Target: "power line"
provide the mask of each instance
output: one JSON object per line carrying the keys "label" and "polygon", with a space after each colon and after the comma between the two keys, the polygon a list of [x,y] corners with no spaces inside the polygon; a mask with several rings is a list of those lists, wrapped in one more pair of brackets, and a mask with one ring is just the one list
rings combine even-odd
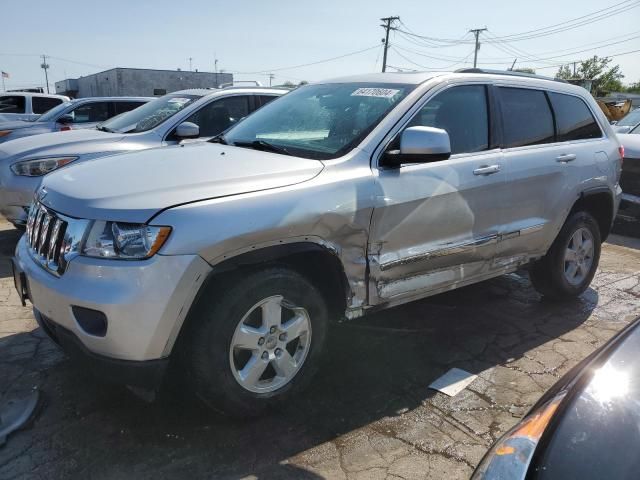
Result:
{"label": "power line", "polygon": [[274,68],[257,71],[244,72],[236,71],[230,72],[236,74],[263,74],[271,72],[287,70],[295,69],[319,64],[324,63],[355,55],[378,48],[379,48],[379,44],[374,46],[337,56],[304,64],[297,65],[285,67]]}

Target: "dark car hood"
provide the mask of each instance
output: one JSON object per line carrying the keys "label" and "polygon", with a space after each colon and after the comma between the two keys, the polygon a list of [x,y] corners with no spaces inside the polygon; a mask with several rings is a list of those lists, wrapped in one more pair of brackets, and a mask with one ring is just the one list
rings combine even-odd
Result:
{"label": "dark car hood", "polygon": [[236,147],[201,142],[182,146],[161,147],[91,160],[64,168],[45,177],[43,185],[47,193],[43,201],[47,206],[64,214],[80,218],[143,223],[159,211],[177,205],[201,200],[286,186],[309,180],[321,172],[324,165],[319,161]]}
{"label": "dark car hood", "polygon": [[640,319],[588,365],[577,379],[557,413],[547,439],[543,438],[529,478],[542,479],[575,478],[586,479],[621,478],[637,478],[640,470],[640,457],[636,453],[640,445],[640,335]]}

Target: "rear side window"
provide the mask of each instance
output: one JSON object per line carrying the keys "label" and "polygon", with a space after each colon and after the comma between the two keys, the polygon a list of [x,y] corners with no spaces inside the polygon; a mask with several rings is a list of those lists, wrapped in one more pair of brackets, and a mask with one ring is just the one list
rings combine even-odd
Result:
{"label": "rear side window", "polygon": [[86,123],[104,122],[110,117],[109,112],[109,102],[92,102],[94,103],[85,104],[78,107],[71,112],[70,112],[74,119],[73,123],[77,124]]}
{"label": "rear side window", "polygon": [[5,113],[14,113],[25,114],[25,96],[5,96],[0,98],[0,114]]}
{"label": "rear side window", "polygon": [[554,126],[552,113],[544,92],[537,90],[503,87],[499,87],[503,117],[504,147],[509,148],[554,142]]}
{"label": "rear side window", "polygon": [[265,105],[278,97],[277,96],[269,95],[260,95],[259,97],[258,95],[259,101],[259,105],[261,106]]}
{"label": "rear side window", "polygon": [[135,101],[120,101],[114,102],[115,110],[115,115],[118,115],[122,113],[127,112],[136,108],[142,105],[147,102]]}
{"label": "rear side window", "polygon": [[583,100],[578,97],[550,92],[548,94],[556,117],[557,133],[557,141],[568,141],[595,138],[600,138],[602,135],[601,131],[591,112]]}
{"label": "rear side window", "polygon": [[450,88],[437,95],[432,99],[417,113],[408,126],[424,126],[444,129],[449,134],[452,154],[479,152],[487,149],[489,144],[489,126],[486,89],[485,85],[469,85]]}
{"label": "rear side window", "polygon": [[34,114],[42,114],[64,102],[62,99],[42,97],[32,97],[32,109]]}
{"label": "rear side window", "polygon": [[248,115],[249,111],[249,96],[233,96],[230,97],[214,100],[190,116],[186,121],[194,123],[200,127],[200,137],[209,137],[217,135],[221,133],[244,117]]}

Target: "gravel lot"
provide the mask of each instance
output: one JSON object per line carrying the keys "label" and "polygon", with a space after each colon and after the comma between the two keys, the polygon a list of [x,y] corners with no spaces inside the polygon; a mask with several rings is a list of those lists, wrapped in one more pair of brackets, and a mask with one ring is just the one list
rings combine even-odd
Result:
{"label": "gravel lot", "polygon": [[[560,305],[541,301],[524,275],[514,274],[338,326],[332,332],[327,361],[312,389],[294,401],[285,410],[255,421],[241,422],[221,418],[174,391],[147,405],[124,389],[100,383],[71,362],[37,329],[29,307],[20,307],[13,287],[9,259],[19,234],[4,222],[0,223],[0,401],[38,387],[44,399],[34,421],[0,448],[0,479],[29,478],[156,479],[160,478],[343,479],[467,479],[489,445],[515,423],[548,387],[574,365],[640,314],[640,241],[614,235],[604,248],[600,269],[591,288],[578,301]],[[430,390],[426,386],[454,366],[480,375],[467,389],[453,398]]]}

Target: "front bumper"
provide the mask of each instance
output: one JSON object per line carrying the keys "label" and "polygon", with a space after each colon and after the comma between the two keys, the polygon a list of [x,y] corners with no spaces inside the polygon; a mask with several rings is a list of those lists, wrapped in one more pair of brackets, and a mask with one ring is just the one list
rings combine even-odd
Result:
{"label": "front bumper", "polygon": [[74,333],[43,316],[38,310],[34,308],[34,315],[39,325],[52,340],[59,345],[72,360],[86,366],[102,380],[149,390],[156,390],[161,384],[169,361],[169,357],[155,360],[139,361],[122,360],[96,354],[86,348],[82,342]]}
{"label": "front bumper", "polygon": [[[74,335],[83,349],[93,354],[118,360],[131,361],[149,361],[168,357],[184,320],[195,297],[211,268],[202,258],[196,255],[163,256],[157,255],[150,259],[139,261],[125,261],[89,258],[80,256],[72,259],[63,275],[57,277],[46,271],[33,259],[23,236],[16,249],[14,264],[17,271],[25,274],[29,298],[40,316]],[[85,331],[74,315],[73,306],[101,312],[107,317],[107,332],[102,336],[93,335]]]}

